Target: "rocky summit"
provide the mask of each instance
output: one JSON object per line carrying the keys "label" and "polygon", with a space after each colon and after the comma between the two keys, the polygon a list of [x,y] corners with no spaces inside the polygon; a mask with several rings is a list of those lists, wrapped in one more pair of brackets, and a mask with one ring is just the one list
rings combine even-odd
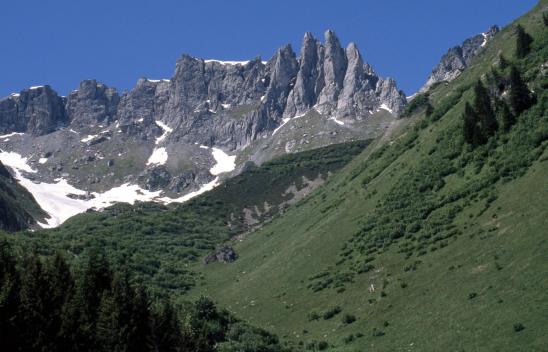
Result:
{"label": "rocky summit", "polygon": [[420,91],[422,92],[426,91],[436,83],[446,81],[451,81],[458,77],[463,71],[487,44],[500,30],[498,26],[494,25],[488,31],[479,34],[467,39],[461,44],[449,49],[447,53],[442,57],[438,65],[434,68],[427,81]]}
{"label": "rocky summit", "polygon": [[[352,42],[344,49],[333,31],[327,31],[323,43],[309,33],[305,34],[299,56],[289,44],[279,48],[271,59],[265,62],[258,58],[243,62],[207,60],[184,55],[177,61],[174,76],[168,80],[139,79],[134,88],[121,94],[115,89],[94,80],[83,80],[78,88],[65,97],[59,96],[49,85],[32,87],[0,100],[0,147],[4,160],[8,151],[21,157],[18,163],[8,161],[6,165],[21,170],[21,175],[44,187],[64,182],[68,185],[60,192],[82,202],[96,199],[95,206],[109,205],[118,199],[114,196],[103,202],[104,194],[123,187],[133,187],[134,195],[121,200],[160,200],[164,202],[185,199],[217,185],[221,178],[241,170],[247,161],[259,164],[282,154],[376,136],[396,120],[406,104],[405,96],[393,79],[380,77],[362,57],[356,45]],[[78,212],[90,207],[92,203],[76,205]],[[22,163],[34,172],[21,169]]]}

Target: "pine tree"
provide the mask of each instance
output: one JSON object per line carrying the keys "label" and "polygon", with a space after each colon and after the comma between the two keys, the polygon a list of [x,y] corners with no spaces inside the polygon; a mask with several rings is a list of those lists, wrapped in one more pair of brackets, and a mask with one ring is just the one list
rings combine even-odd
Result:
{"label": "pine tree", "polygon": [[531,43],[533,42],[533,38],[527,33],[521,25],[518,25],[516,29],[516,57],[521,59],[528,55],[531,50]]}
{"label": "pine tree", "polygon": [[11,248],[8,243],[4,241],[0,241],[0,340],[3,348],[7,351],[16,351],[19,345],[17,327],[18,314],[20,303],[20,298],[19,294],[20,288],[20,277],[16,267],[16,261],[11,251]]}
{"label": "pine tree", "polygon": [[79,273],[74,293],[63,309],[62,326],[60,335],[65,344],[71,345],[70,350],[86,351],[97,350],[98,348],[95,336],[97,318],[104,293],[110,291],[112,280],[112,273],[108,262],[104,254],[96,249],[92,249],[89,254],[86,262],[78,273]]}
{"label": "pine tree", "polygon": [[50,262],[47,271],[47,281],[50,287],[49,289],[50,295],[46,297],[47,313],[50,317],[47,328],[48,334],[54,338],[54,347],[58,348],[65,345],[64,337],[61,333],[63,322],[62,323],[64,309],[74,293],[74,281],[68,265],[63,257],[58,252]]}
{"label": "pine tree", "polygon": [[158,312],[154,313],[152,321],[153,327],[152,326],[153,334],[153,343],[155,350],[159,351],[174,352],[178,351],[180,346],[182,337],[178,319],[176,314],[169,300],[165,300],[162,304]]}
{"label": "pine tree", "polygon": [[529,90],[527,86],[523,80],[519,71],[516,66],[512,65],[509,78],[509,84],[510,86],[508,95],[510,104],[515,115],[518,116],[524,111],[530,107],[534,101]]}
{"label": "pine tree", "polygon": [[428,102],[426,106],[425,112],[425,116],[428,117],[429,117],[434,113],[434,109],[432,105]]}
{"label": "pine tree", "polygon": [[516,120],[515,116],[514,115],[506,103],[502,102],[502,104],[500,110],[501,119],[502,123],[502,127],[505,132],[508,132],[513,125],[515,124]]}
{"label": "pine tree", "polygon": [[474,144],[474,138],[475,130],[477,127],[477,118],[475,113],[471,105],[467,102],[464,109],[463,118],[463,136],[466,143],[470,144]]}
{"label": "pine tree", "polygon": [[484,144],[490,136],[494,135],[498,127],[498,125],[495,114],[491,106],[491,100],[487,90],[482,83],[479,79],[474,89],[475,93],[474,106],[474,110],[477,116],[478,122],[480,127],[477,135],[476,142],[480,144]]}
{"label": "pine tree", "polygon": [[138,285],[134,291],[134,298],[132,304],[132,308],[130,320],[131,333],[128,339],[129,343],[129,347],[131,351],[141,352],[149,351],[150,349],[152,337],[151,326],[150,301],[146,290],[143,285]]}
{"label": "pine tree", "polygon": [[548,13],[544,13],[543,15],[543,19],[544,25],[548,27]]}
{"label": "pine tree", "polygon": [[48,323],[49,319],[46,298],[50,296],[49,287],[47,280],[46,273],[37,253],[33,253],[24,259],[21,272],[21,285],[20,294],[21,302],[19,312],[20,325],[19,330],[22,344],[21,349],[36,350],[43,347],[47,348],[53,344],[52,337],[48,335]]}

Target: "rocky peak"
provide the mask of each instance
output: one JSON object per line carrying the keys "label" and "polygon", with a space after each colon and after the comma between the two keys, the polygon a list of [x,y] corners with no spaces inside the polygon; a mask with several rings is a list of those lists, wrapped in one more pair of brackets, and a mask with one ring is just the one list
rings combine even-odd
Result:
{"label": "rocky peak", "polygon": [[85,127],[99,123],[104,123],[108,124],[114,120],[116,116],[119,100],[120,99],[116,89],[107,87],[107,86],[95,80],[85,80],[80,82],[78,89],[70,93],[67,99],[66,108],[66,114],[73,125],[81,127]]}
{"label": "rocky peak", "polygon": [[60,126],[67,125],[68,121],[64,108],[64,99],[57,94],[49,85],[28,88],[17,94],[0,101],[0,130],[3,132],[28,132],[35,136],[47,134],[53,131]]}
{"label": "rocky peak", "polygon": [[342,90],[346,69],[348,64],[344,49],[341,46],[339,40],[336,36],[333,31],[329,30],[325,32],[325,51],[323,64],[324,76],[324,88],[320,94],[318,101],[318,107],[322,112],[329,113],[333,110],[340,91]]}
{"label": "rocky peak", "polygon": [[465,40],[459,45],[449,49],[447,53],[442,57],[438,65],[433,70],[424,86],[419,90],[422,92],[427,91],[430,87],[436,83],[444,81],[451,81],[458,77],[466,67],[468,67],[473,59],[480,53],[487,44],[500,30],[498,26],[491,26],[487,32],[481,33]]}
{"label": "rocky peak", "polygon": [[298,64],[295,53],[293,51],[291,45],[287,44],[278,50],[273,58],[267,63],[271,66],[270,79],[269,78],[270,83],[265,96],[264,105],[267,109],[270,119],[279,119],[283,113],[290,90],[293,88],[298,69]]}

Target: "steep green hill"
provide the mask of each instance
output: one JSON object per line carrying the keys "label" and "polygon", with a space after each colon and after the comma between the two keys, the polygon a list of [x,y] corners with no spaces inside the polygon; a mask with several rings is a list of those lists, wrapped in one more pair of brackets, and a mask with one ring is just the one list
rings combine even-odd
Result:
{"label": "steep green hill", "polygon": [[19,185],[2,163],[0,163],[0,229],[8,231],[19,231],[28,228],[34,224],[36,224],[36,220],[43,219],[46,215],[41,209],[32,196],[28,191]]}
{"label": "steep green hill", "polygon": [[[543,0],[532,11],[504,29],[466,71],[455,81],[434,86],[426,100],[434,109],[416,104],[405,127],[372,144],[352,162],[304,201],[236,246],[240,258],[232,264],[194,265],[205,277],[202,284],[191,291],[192,295],[208,294],[239,316],[312,350],[324,348],[326,341],[333,351],[544,351],[548,345],[548,279],[548,150],[548,98],[547,87],[548,33],[546,22],[548,1]],[[473,111],[482,118],[473,125],[482,136],[477,143],[465,143],[463,121],[465,102],[484,108],[476,92],[479,78],[487,89],[490,108],[496,115],[499,129],[488,128],[481,111]],[[523,113],[518,109],[514,97],[517,85],[511,77],[517,71],[536,95],[536,103]],[[528,54],[516,58],[517,24],[521,24],[534,40]],[[505,131],[504,106],[510,106],[517,119],[515,124]]]}

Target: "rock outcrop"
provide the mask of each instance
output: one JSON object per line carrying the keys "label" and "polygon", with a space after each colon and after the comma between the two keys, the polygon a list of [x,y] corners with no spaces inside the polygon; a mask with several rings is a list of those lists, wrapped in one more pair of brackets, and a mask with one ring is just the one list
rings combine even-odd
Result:
{"label": "rock outcrop", "polygon": [[447,53],[442,57],[440,63],[434,68],[427,81],[420,91],[422,92],[427,91],[430,87],[436,83],[444,81],[451,81],[458,77],[465,68],[469,66],[473,58],[476,57],[487,44],[499,31],[499,26],[492,26],[487,32],[479,34],[475,36],[465,40],[462,44],[449,49]]}
{"label": "rock outcrop", "polygon": [[225,245],[207,256],[203,259],[204,264],[209,264],[215,262],[225,263],[229,263],[233,262],[237,259],[237,255],[235,251],[231,246]]}
{"label": "rock outcrop", "polygon": [[13,94],[7,98],[0,101],[0,133],[21,132],[28,132],[36,136],[47,134],[68,123],[68,119],[65,111],[65,99],[59,96],[49,85],[44,86],[34,87],[22,91],[18,94]]}

